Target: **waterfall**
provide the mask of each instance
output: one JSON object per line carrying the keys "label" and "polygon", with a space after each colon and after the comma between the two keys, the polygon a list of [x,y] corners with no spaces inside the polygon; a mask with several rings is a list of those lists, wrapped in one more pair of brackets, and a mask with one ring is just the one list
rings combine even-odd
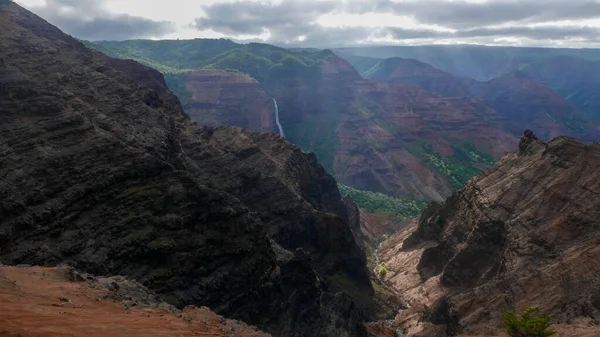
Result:
{"label": "waterfall", "polygon": [[277,125],[280,136],[284,137],[285,139],[285,135],[281,124],[280,123],[279,116],[279,112],[277,103],[275,99],[273,98],[276,125]]}

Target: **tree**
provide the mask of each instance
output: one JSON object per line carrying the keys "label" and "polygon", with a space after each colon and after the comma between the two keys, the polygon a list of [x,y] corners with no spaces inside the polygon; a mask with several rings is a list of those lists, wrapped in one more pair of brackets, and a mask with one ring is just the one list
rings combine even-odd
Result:
{"label": "tree", "polygon": [[538,307],[530,307],[519,315],[512,311],[508,311],[503,314],[503,319],[506,331],[512,337],[547,337],[556,334],[556,330],[548,328],[553,324],[550,316],[543,316],[538,313],[542,310]]}

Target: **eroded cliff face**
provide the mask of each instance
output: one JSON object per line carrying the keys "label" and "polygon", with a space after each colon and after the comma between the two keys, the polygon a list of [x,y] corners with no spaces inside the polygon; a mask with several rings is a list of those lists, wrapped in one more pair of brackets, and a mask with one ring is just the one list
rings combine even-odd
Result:
{"label": "eroded cliff face", "polygon": [[372,292],[362,254],[351,235],[344,206],[334,180],[315,160],[275,134],[258,134],[234,128],[196,127],[181,112],[181,107],[156,72],[133,62],[118,62],[89,49],[16,4],[0,5],[0,210],[0,258],[4,264],[56,265],[64,262],[98,275],[123,275],[136,279],[174,305],[206,305],[219,314],[254,324],[276,336],[364,336],[363,315],[357,308],[369,306],[365,299],[351,297],[346,293]]}
{"label": "eroded cliff face", "polygon": [[496,168],[474,178],[466,186],[443,203],[430,205],[423,213],[417,225],[396,235],[385,244],[382,258],[388,269],[388,280],[413,306],[397,318],[396,323],[403,326],[410,336],[416,336],[494,333],[501,328],[501,314],[506,310],[521,310],[534,305],[542,306],[545,314],[553,314],[555,322],[564,324],[597,319],[600,315],[600,271],[598,263],[600,235],[600,149],[597,145],[583,143],[567,137],[559,137],[546,144],[541,141],[529,130],[521,139],[518,152],[503,157]]}
{"label": "eroded cliff face", "polygon": [[211,126],[236,126],[259,132],[277,132],[277,127],[275,121],[274,105],[272,98],[268,96],[257,81],[244,74],[230,71],[214,70],[200,70],[177,75],[169,75],[169,83],[172,88],[178,88],[184,109],[192,121]]}

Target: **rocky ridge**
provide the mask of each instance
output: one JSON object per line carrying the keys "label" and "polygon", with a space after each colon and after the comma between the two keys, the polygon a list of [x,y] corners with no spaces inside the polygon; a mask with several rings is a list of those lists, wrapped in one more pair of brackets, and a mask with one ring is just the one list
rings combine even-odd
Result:
{"label": "rocky ridge", "polygon": [[597,324],[600,316],[599,270],[596,261],[599,253],[600,229],[597,219],[600,215],[600,148],[565,137],[556,138],[548,143],[543,142],[528,130],[521,139],[518,152],[504,156],[495,168],[472,179],[464,188],[442,203],[434,203],[425,210],[418,221],[384,243],[381,258],[388,270],[386,280],[411,306],[396,318],[395,324],[405,330],[407,336],[453,336],[460,333],[494,335],[500,331],[502,313],[506,310],[522,310],[533,305],[541,306],[546,314],[553,314],[556,324]]}
{"label": "rocky ridge", "polygon": [[135,279],[175,306],[197,305],[211,307],[216,313],[253,324],[276,336],[365,336],[361,309],[369,307],[368,300],[347,294],[372,293],[364,256],[353,239],[335,180],[309,155],[274,134],[258,134],[235,128],[196,127],[183,115],[180,106],[155,71],[133,62],[118,62],[90,49],[14,3],[0,6],[0,166],[0,258],[7,264],[55,265],[63,262],[97,275],[122,275]]}

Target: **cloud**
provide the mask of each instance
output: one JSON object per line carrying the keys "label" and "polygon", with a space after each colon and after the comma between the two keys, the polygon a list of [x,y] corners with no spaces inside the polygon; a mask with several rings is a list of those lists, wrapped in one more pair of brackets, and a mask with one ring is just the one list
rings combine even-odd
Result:
{"label": "cloud", "polygon": [[529,23],[568,20],[579,20],[600,17],[600,2],[587,0],[490,0],[483,2],[434,0],[408,1],[397,2],[389,0],[374,0],[370,3],[358,1],[347,7],[357,12],[369,12],[391,13],[412,17],[422,24],[432,24],[449,28],[462,29],[504,24],[510,22]]}
{"label": "cloud", "polygon": [[326,47],[339,47],[363,44],[392,44],[455,43],[547,45],[576,46],[600,46],[600,0],[202,0],[198,1],[176,0],[165,2],[134,0],[17,0],[66,32],[80,38],[94,40],[118,40],[140,38],[164,38],[225,37],[240,41],[258,41],[287,46]]}
{"label": "cloud", "polygon": [[279,3],[253,2],[218,3],[203,7],[206,17],[196,18],[194,27],[199,30],[212,30],[226,34],[239,35],[260,35],[268,31],[268,42],[282,45],[322,47],[343,44],[347,41],[354,41],[368,38],[378,32],[362,27],[325,27],[314,22],[324,13],[329,13],[336,10],[339,6],[339,1],[317,1],[295,0],[284,0]]}
{"label": "cloud", "polygon": [[279,4],[260,2],[253,2],[217,3],[203,7],[206,16],[195,20],[195,27],[200,30],[209,29],[226,33],[233,34],[258,35],[266,29],[276,36],[289,35],[296,29],[298,35],[302,35],[304,29],[309,29],[316,18],[323,13],[328,13],[337,7],[335,1],[284,0]]}
{"label": "cloud", "polygon": [[[412,40],[459,39],[463,41],[492,41],[497,38],[522,38],[531,41],[568,41],[573,39],[598,41],[599,28],[577,25],[578,20],[600,18],[600,2],[587,0],[489,0],[485,1],[413,0],[355,0],[333,1],[282,0],[278,2],[252,1],[218,2],[202,7],[205,15],[196,19],[194,27],[199,30],[210,30],[228,35],[266,35],[269,43],[318,47],[350,45],[387,36],[394,40]],[[371,14],[392,15],[402,19],[409,23],[391,24],[379,23],[364,25],[360,18]],[[321,26],[319,18],[347,14],[359,18],[353,22],[344,21],[342,25]]]}
{"label": "cloud", "polygon": [[176,24],[166,21],[156,21],[141,17],[124,14],[115,14],[105,9],[103,1],[83,0],[46,0],[44,5],[29,6],[29,9],[65,32],[78,38],[89,40],[121,40],[142,38],[161,37],[176,31]]}

